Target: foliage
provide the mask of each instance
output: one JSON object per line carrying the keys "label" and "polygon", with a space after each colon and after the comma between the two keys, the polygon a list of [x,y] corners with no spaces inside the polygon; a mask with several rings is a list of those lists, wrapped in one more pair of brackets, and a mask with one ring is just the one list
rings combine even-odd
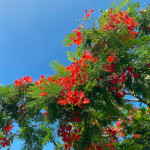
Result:
{"label": "foliage", "polygon": [[[85,10],[86,13],[82,21],[88,21],[89,26],[85,26],[82,22],[73,32],[68,34],[62,42],[67,46],[77,45],[77,49],[71,52],[67,52],[68,58],[72,63],[66,67],[56,61],[52,61],[51,66],[55,72],[55,76],[47,76],[41,75],[40,79],[33,83],[33,79],[28,76],[19,79],[12,85],[5,86],[0,86],[0,138],[0,143],[1,147],[8,147],[15,137],[24,141],[23,149],[28,150],[35,149],[42,150],[45,144],[52,142],[57,150],[98,150],[115,149],[128,150],[132,149],[139,150],[150,150],[150,71],[150,6],[148,5],[145,10],[140,10],[140,3],[135,3],[129,0],[119,0],[119,4],[115,1],[107,11],[100,10],[101,13],[95,22],[94,17],[90,17],[93,12],[93,8],[89,12]],[[20,128],[18,132],[12,133],[13,124],[17,124]],[[139,108],[135,107],[134,101],[139,103]],[[57,140],[61,138],[62,143]]]}

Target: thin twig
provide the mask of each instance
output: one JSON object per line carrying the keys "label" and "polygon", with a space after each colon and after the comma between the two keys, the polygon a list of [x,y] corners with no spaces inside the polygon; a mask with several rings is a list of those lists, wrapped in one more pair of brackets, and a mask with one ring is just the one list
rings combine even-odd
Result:
{"label": "thin twig", "polygon": [[129,91],[129,93],[126,93],[135,97],[140,101],[138,102],[142,102],[142,100],[140,96],[134,94],[133,92]]}
{"label": "thin twig", "polygon": [[130,101],[140,102],[142,102],[138,99],[125,99],[123,100]]}

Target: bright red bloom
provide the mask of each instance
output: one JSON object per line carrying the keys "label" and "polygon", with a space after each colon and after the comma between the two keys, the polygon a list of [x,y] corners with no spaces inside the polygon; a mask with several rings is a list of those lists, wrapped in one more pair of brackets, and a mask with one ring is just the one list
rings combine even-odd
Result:
{"label": "bright red bloom", "polygon": [[11,129],[15,126],[14,125],[10,126],[7,122],[7,125],[2,129],[8,132],[11,130],[13,130]]}
{"label": "bright red bloom", "polygon": [[81,33],[82,32],[78,31],[77,30],[76,35],[79,39],[81,37]]}
{"label": "bright red bloom", "polygon": [[79,92],[77,89],[74,91],[68,90],[64,96],[63,94],[63,99],[61,98],[58,99],[58,103],[61,103],[61,105],[66,105],[68,102],[71,106],[72,105],[78,104],[79,107],[82,107],[81,104],[86,104],[91,102],[88,101],[90,100],[85,97],[83,92]]}
{"label": "bright red bloom", "polygon": [[138,138],[140,138],[140,136],[141,135],[137,134],[133,137]]}
{"label": "bright red bloom", "polygon": [[83,104],[87,104],[90,103],[89,99],[85,98],[84,99]]}
{"label": "bright red bloom", "polygon": [[[7,137],[1,138],[0,139],[0,146],[1,144],[3,148],[7,146],[10,146],[10,142],[12,138],[11,137],[11,136],[8,137],[9,134],[8,134],[11,129],[12,131],[13,125],[11,126],[7,123],[5,127],[2,129],[4,130],[3,135],[7,134]],[[9,149],[10,148],[6,149],[9,150]],[[10,133],[10,135],[11,135],[11,134]]]}
{"label": "bright red bloom", "polygon": [[76,43],[78,47],[82,42],[83,40],[83,38],[81,34],[79,27],[78,29],[73,31],[74,32],[76,32],[76,36],[77,37],[73,36],[69,38],[74,42],[69,45],[70,46],[71,46]]}
{"label": "bright red bloom", "polygon": [[41,75],[41,79],[45,78],[44,77],[44,75]]}
{"label": "bright red bloom", "polygon": [[150,62],[148,65],[149,69],[150,67]]}
{"label": "bright red bloom", "polygon": [[70,71],[70,75],[65,77],[61,77],[55,81],[58,84],[64,88],[60,94],[62,95],[58,98],[58,103],[62,105],[70,104],[71,105],[76,105],[76,103],[79,107],[83,107],[83,104],[87,104],[90,103],[89,99],[87,99],[82,91],[78,91],[77,89],[73,90],[71,89],[76,87],[76,86],[84,84],[87,80],[88,78],[87,74],[88,74],[86,69],[87,65],[87,61],[94,63],[97,62],[97,59],[93,57],[93,56],[90,52],[86,51],[83,54],[83,55],[80,60],[73,62],[70,66],[66,67],[66,70],[69,71]]}
{"label": "bright red bloom", "polygon": [[87,10],[85,10],[86,14],[84,18],[88,18],[89,17],[92,12],[93,14],[93,11],[95,10],[91,9],[88,15]]}
{"label": "bright red bloom", "polygon": [[90,14],[93,13],[94,10],[92,8],[90,11]]}
{"label": "bright red bloom", "polygon": [[82,42],[82,41],[79,37],[76,41],[77,46],[79,46]]}
{"label": "bright red bloom", "polygon": [[107,59],[110,64],[112,61],[114,61],[114,60],[113,56],[109,56]]}
{"label": "bright red bloom", "polygon": [[130,109],[129,113],[133,113],[132,109],[131,111]]}
{"label": "bright red bloom", "polygon": [[53,81],[53,77],[50,76],[46,79],[49,81]]}
{"label": "bright red bloom", "polygon": [[47,113],[49,112],[45,111],[44,113],[44,117],[47,117]]}
{"label": "bright red bloom", "polygon": [[43,88],[42,86],[41,90],[45,90],[44,86]]}
{"label": "bright red bloom", "polygon": [[30,83],[34,80],[30,77],[28,76],[21,78],[18,80],[13,81],[15,82],[15,86],[20,86],[27,83]]}
{"label": "bright red bloom", "polygon": [[41,95],[39,96],[43,96],[43,97],[47,96],[47,92],[44,92],[39,94]]}
{"label": "bright red bloom", "polygon": [[103,28],[103,29],[112,30],[116,29],[120,29],[119,23],[120,24],[124,24],[126,27],[128,31],[128,33],[127,37],[130,38],[132,37],[133,38],[137,37],[134,35],[139,33],[134,31],[134,30],[136,27],[136,25],[140,25],[137,22],[136,23],[134,18],[130,18],[125,10],[124,12],[120,11],[119,10],[118,14],[113,14],[113,10],[111,7],[109,14],[107,14],[110,19]]}

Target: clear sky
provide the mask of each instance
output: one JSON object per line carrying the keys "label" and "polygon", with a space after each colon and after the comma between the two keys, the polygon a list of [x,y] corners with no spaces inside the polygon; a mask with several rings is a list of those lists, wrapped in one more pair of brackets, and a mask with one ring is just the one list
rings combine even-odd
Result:
{"label": "clear sky", "polygon": [[[89,9],[89,5],[94,10],[93,15],[98,17],[100,9],[106,10],[109,6],[114,0],[1,0],[0,3],[0,84],[4,85],[11,84],[17,79],[24,76],[29,75],[35,80],[39,78],[42,74],[47,75],[51,75],[54,73],[50,67],[51,60],[58,60],[61,64],[67,65],[70,63],[67,59],[66,51],[73,50],[72,48],[66,48],[62,45],[62,41],[66,34],[71,32],[78,25],[75,21],[82,18],[85,14],[85,9]],[[11,150],[20,150],[20,143],[21,142],[17,141],[12,145]],[[49,145],[43,149],[45,150],[52,150],[53,148],[50,143]],[[143,8],[144,1],[147,4],[149,0],[141,0]],[[135,0],[136,2],[139,0]]]}

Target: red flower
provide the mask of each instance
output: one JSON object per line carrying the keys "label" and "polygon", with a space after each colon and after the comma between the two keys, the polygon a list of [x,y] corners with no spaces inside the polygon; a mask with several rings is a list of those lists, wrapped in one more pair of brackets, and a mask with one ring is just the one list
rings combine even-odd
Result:
{"label": "red flower", "polygon": [[127,70],[130,72],[134,71],[133,70],[133,68],[131,67],[127,67]]}
{"label": "red flower", "polygon": [[15,82],[15,86],[20,86],[27,83],[30,83],[34,80],[30,77],[28,76],[21,78],[18,80],[13,81]]}
{"label": "red flower", "polygon": [[110,83],[115,84],[116,84],[116,81],[115,80],[111,80]]}
{"label": "red flower", "polygon": [[84,99],[83,104],[87,104],[90,103],[89,99],[85,98]]}
{"label": "red flower", "polygon": [[123,95],[124,95],[128,94],[126,92],[122,90]]}
{"label": "red flower", "polygon": [[77,46],[79,46],[82,42],[82,41],[79,37],[76,41]]}
{"label": "red flower", "polygon": [[93,13],[94,10],[92,8],[90,11],[90,14]]}
{"label": "red flower", "polygon": [[83,38],[81,34],[80,29],[72,31],[75,32],[76,32],[76,39],[75,36],[70,37],[70,39],[74,42],[69,45],[70,46],[71,46],[76,43],[78,47],[82,42],[83,40]]}
{"label": "red flower", "polygon": [[41,75],[41,79],[45,78],[44,77],[44,75]]}
{"label": "red flower", "polygon": [[137,73],[133,72],[133,75],[135,79],[139,78],[139,75]]}
{"label": "red flower", "polygon": [[47,92],[40,93],[40,96],[44,96],[42,97],[47,96]]}
{"label": "red flower", "polygon": [[148,65],[149,69],[150,67],[150,62]]}
{"label": "red flower", "polygon": [[120,99],[121,98],[125,96],[119,93],[117,93],[117,95]]}
{"label": "red flower", "polygon": [[130,109],[129,113],[133,113],[132,109],[131,111]]}
{"label": "red flower", "polygon": [[89,17],[92,12],[93,14],[93,11],[95,10],[91,9],[88,15],[87,10],[85,10],[86,14],[84,18],[88,18]]}
{"label": "red flower", "polygon": [[77,30],[76,35],[79,39],[81,37],[81,33],[82,32],[78,31]]}
{"label": "red flower", "polygon": [[113,56],[109,56],[107,59],[110,64],[112,61],[114,61],[114,60]]}
{"label": "red flower", "polygon": [[141,135],[137,134],[136,133],[135,138],[140,138],[140,136]]}
{"label": "red flower", "polygon": [[13,130],[11,129],[15,126],[14,125],[10,126],[7,122],[7,125],[2,129],[5,130],[7,132],[9,132],[11,130]]}
{"label": "red flower", "polygon": [[44,113],[44,117],[47,117],[47,113],[49,112],[45,111]]}
{"label": "red flower", "polygon": [[124,12],[120,11],[119,10],[118,14],[113,14],[113,9],[111,8],[109,13],[107,13],[107,14],[110,19],[104,26],[103,29],[112,30],[117,29],[121,29],[119,28],[118,28],[118,24],[124,24],[126,27],[128,31],[128,36],[129,34],[128,38],[133,37],[131,38],[135,38],[136,36],[134,35],[139,33],[134,31],[134,30],[136,27],[136,25],[139,25],[137,22],[136,23],[134,18],[130,18],[125,10]]}
{"label": "red flower", "polygon": [[50,75],[47,79],[49,81],[53,81],[53,79]]}
{"label": "red flower", "polygon": [[77,136],[76,134],[75,140],[79,140],[81,137],[81,135],[79,133]]}
{"label": "red flower", "polygon": [[[83,54],[83,55],[79,61],[78,59],[78,61],[74,59],[75,61],[70,66],[66,67],[66,71],[69,71],[70,73],[69,75],[65,77],[61,77],[55,81],[56,83],[63,87],[63,89],[61,93],[60,92],[61,96],[56,100],[58,100],[58,104],[65,105],[67,104],[72,105],[78,105],[78,107],[83,108],[83,104],[87,104],[90,103],[89,99],[87,99],[82,91],[78,91],[76,88],[76,86],[84,84],[87,81],[88,77],[88,73],[86,69],[87,65],[87,61],[94,63],[98,60],[97,59],[93,57],[93,56],[90,52],[86,51]],[[78,34],[78,37],[80,37],[80,33],[76,33]]]}
{"label": "red flower", "polygon": [[72,128],[72,126],[70,125],[66,128],[68,129],[66,130],[70,132]]}
{"label": "red flower", "polygon": [[107,65],[107,70],[109,73],[114,72],[116,72],[115,67],[116,64],[113,63],[111,64],[108,66]]}

